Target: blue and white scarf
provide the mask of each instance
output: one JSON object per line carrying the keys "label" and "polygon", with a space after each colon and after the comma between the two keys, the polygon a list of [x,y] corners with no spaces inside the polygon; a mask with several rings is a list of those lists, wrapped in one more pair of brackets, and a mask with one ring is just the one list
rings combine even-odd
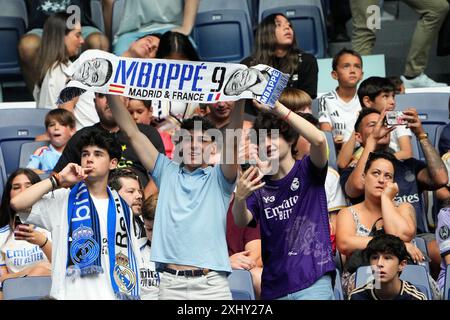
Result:
{"label": "blue and white scarf", "polygon": [[[80,182],[72,188],[69,196],[68,211],[68,252],[66,276],[72,277],[103,273],[100,250],[102,241],[98,214],[92,199],[85,184]],[[133,247],[131,225],[132,217],[130,208],[121,197],[119,197],[116,191],[112,191],[108,188],[109,200],[107,218],[107,226],[108,252],[110,267],[110,279],[116,297],[120,299],[139,299],[139,268]]]}

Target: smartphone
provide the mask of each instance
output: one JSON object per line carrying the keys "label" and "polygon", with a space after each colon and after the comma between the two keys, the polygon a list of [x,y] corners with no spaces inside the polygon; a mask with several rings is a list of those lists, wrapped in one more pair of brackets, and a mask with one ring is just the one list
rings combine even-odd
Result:
{"label": "smartphone", "polygon": [[406,125],[408,124],[407,120],[403,118],[404,115],[402,111],[387,111],[386,114],[386,121],[387,125],[391,126],[402,125]]}
{"label": "smartphone", "polygon": [[29,225],[27,224],[22,223],[22,221],[21,221],[19,216],[17,214],[15,217],[15,228],[16,228],[20,225]]}

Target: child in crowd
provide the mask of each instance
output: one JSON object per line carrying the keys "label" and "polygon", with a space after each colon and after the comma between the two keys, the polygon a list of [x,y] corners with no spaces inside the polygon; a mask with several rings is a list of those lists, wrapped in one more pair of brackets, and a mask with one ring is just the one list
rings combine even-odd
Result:
{"label": "child in crowd", "polygon": [[282,93],[279,99],[279,102],[284,105],[291,110],[297,113],[301,112],[304,113],[308,113],[312,114],[312,100],[308,93],[302,90],[295,88],[285,88]]}
{"label": "child in crowd", "polygon": [[370,264],[375,277],[374,281],[367,284],[352,291],[348,300],[427,300],[426,296],[410,283],[399,279],[400,275],[407,263],[408,254],[405,245],[401,239],[393,235],[387,234],[383,234],[374,237],[368,244],[364,252]]}
{"label": "child in crowd", "polygon": [[337,150],[341,148],[342,144],[349,140],[352,134],[354,124],[361,106],[357,94],[357,87],[363,76],[363,62],[361,57],[357,52],[350,50],[344,48],[334,56],[332,64],[333,71],[331,73],[332,78],[338,81],[338,87],[334,90],[322,96],[319,100],[319,115],[320,129],[324,131],[332,131]]}
{"label": "child in crowd", "polygon": [[[143,100],[135,99],[129,98],[131,99],[127,99],[126,104],[128,110],[137,124],[151,125],[153,120],[153,115],[152,100]],[[174,145],[172,141],[172,137],[167,131],[158,130],[159,133],[163,142],[166,154],[171,160],[173,157]]]}
{"label": "child in crowd", "polygon": [[[395,88],[391,81],[387,78],[377,77],[370,77],[362,82],[358,90],[358,97],[363,108],[373,108],[381,113],[383,110],[390,111],[394,111],[396,106],[395,99]],[[413,157],[411,140],[412,132],[406,125],[397,125],[391,133],[389,148],[394,151],[394,156],[399,160],[404,160]],[[341,151],[338,155],[338,166],[342,169],[346,167],[350,164],[357,161],[362,153],[363,149],[357,147],[358,142],[354,132],[348,142],[343,146]]]}
{"label": "child in crowd", "polygon": [[31,155],[27,168],[32,169],[39,174],[46,172],[51,172],[58,161],[67,143],[75,132],[75,118],[72,112],[62,109],[53,109],[47,113],[45,120],[46,134],[49,138],[50,144],[47,146],[39,148]]}

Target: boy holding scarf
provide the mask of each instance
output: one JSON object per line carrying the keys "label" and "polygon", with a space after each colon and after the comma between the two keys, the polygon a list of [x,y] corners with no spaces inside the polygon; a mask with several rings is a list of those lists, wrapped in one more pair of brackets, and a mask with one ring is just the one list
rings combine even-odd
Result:
{"label": "boy holding scarf", "polygon": [[[71,162],[59,173],[54,173],[48,178],[32,186],[10,204],[16,211],[32,207],[26,223],[32,223],[51,231],[54,248],[52,255],[53,266],[51,296],[57,299],[82,299],[86,300],[101,299],[139,299],[139,249],[135,236],[131,210],[124,200],[114,191],[107,187],[109,172],[116,167],[121,155],[121,146],[108,134],[99,130],[94,130],[81,137],[78,146],[81,156],[81,166]],[[72,189],[55,188],[73,186]]]}
{"label": "boy holding scarf", "polygon": [[[119,98],[111,95],[108,100],[113,116],[120,128],[127,136],[142,163],[152,176],[159,189],[159,195],[154,224],[151,257],[156,264],[157,270],[163,272],[160,284],[159,299],[183,299],[188,300],[207,299],[221,300],[232,299],[226,275],[231,271],[226,242],[226,215],[237,174],[238,167],[234,156],[232,163],[224,163],[214,166],[209,166],[205,154],[212,146],[214,138],[209,134],[214,127],[207,119],[196,117],[184,120],[181,126],[182,134],[179,146],[182,152],[182,164],[178,164],[159,153],[149,139],[140,133],[133,119]],[[242,128],[243,118],[243,99],[233,109],[227,128],[232,129]],[[237,146],[234,142],[234,135],[225,137],[222,150],[223,160],[233,152],[237,156]]]}

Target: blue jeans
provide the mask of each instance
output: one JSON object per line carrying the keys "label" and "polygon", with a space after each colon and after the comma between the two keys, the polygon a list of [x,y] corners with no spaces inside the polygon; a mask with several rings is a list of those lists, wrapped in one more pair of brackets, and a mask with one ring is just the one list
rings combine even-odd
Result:
{"label": "blue jeans", "polygon": [[326,274],[320,278],[313,284],[309,287],[287,295],[277,299],[278,300],[335,300],[332,284],[332,280],[330,275]]}

